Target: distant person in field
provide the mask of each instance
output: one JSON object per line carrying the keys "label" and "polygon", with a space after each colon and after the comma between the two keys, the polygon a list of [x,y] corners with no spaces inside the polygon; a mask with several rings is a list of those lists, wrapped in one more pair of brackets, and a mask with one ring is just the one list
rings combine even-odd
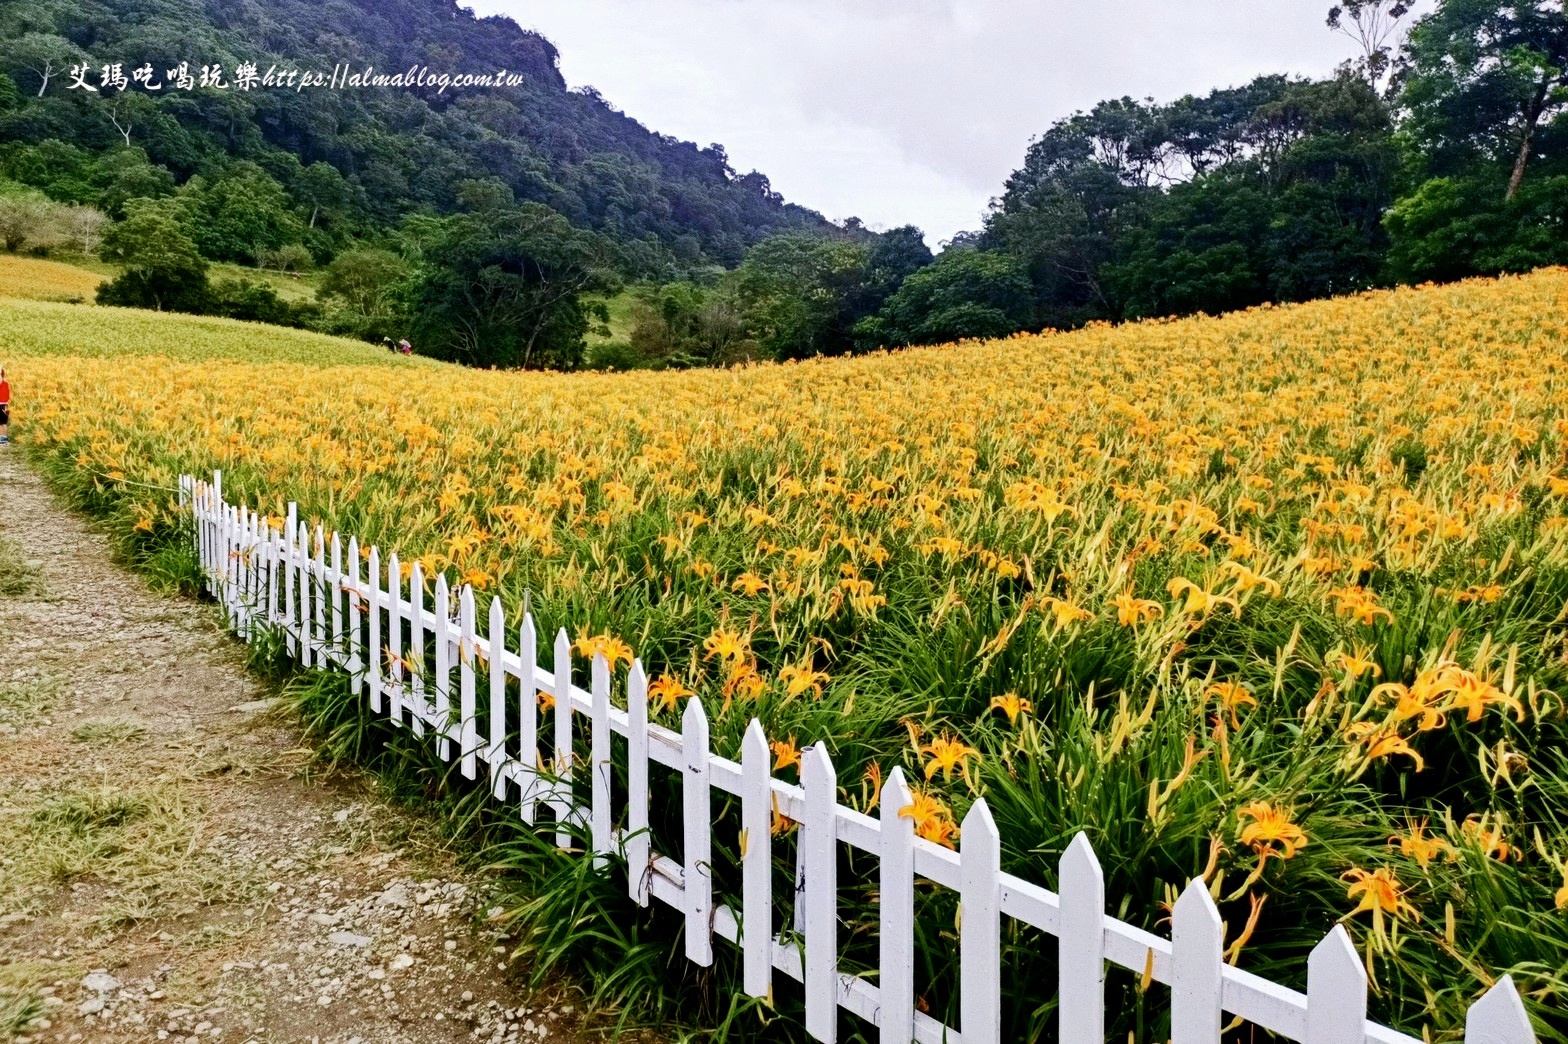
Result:
{"label": "distant person in field", "polygon": [[0,366],[0,445],[9,443],[8,435],[10,395],[10,387],[5,377],[4,369]]}
{"label": "distant person in field", "polygon": [[412,355],[412,348],[410,343],[407,339],[403,339],[398,342],[398,349],[401,354],[406,355]]}

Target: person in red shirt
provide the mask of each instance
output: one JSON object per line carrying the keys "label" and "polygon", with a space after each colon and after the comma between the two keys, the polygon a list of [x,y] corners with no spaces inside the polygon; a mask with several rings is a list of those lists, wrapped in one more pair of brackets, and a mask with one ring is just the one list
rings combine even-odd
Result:
{"label": "person in red shirt", "polygon": [[10,387],[5,377],[4,369],[0,366],[0,444],[8,444],[9,440],[8,435],[10,394]]}

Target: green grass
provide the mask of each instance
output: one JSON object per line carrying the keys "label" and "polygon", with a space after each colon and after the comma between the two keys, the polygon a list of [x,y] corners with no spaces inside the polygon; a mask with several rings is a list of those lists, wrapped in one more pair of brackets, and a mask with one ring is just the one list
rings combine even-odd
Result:
{"label": "green grass", "polygon": [[145,734],[145,727],[135,722],[111,719],[107,720],[85,722],[72,730],[71,736],[74,741],[89,744],[113,745],[137,738]]}
{"label": "green grass", "polygon": [[40,997],[34,993],[13,991],[0,986],[0,1042],[21,1035],[28,1030],[33,1023],[44,1015],[44,1008]]}
{"label": "green grass", "polygon": [[322,274],[316,270],[299,273],[288,273],[223,262],[212,262],[209,267],[209,278],[213,283],[224,280],[248,280],[253,283],[261,283],[273,289],[283,301],[294,303],[314,301]]}
{"label": "green grass", "polygon": [[630,337],[633,321],[633,309],[636,302],[636,288],[628,288],[616,294],[606,297],[591,297],[586,300],[590,303],[604,303],[609,311],[609,321],[607,325],[607,333],[593,332],[588,335],[587,343],[590,350],[597,345],[612,342],[624,342]]}
{"label": "green grass", "polygon": [[39,571],[26,560],[18,546],[8,539],[0,536],[0,598],[17,598],[38,597],[44,594],[45,589]]}
{"label": "green grass", "polygon": [[115,901],[95,911],[87,928],[112,930],[160,915],[186,913],[221,898],[248,894],[258,883],[198,844],[204,812],[188,781],[159,781],[139,785],[72,783],[38,792],[13,795],[0,809],[0,847],[8,861],[0,882],[0,913],[28,909],[39,893],[38,886],[57,886],[89,878],[116,891]]}
{"label": "green grass", "polygon": [[56,704],[63,690],[63,680],[56,676],[46,676],[22,681],[0,682],[0,723],[15,725],[23,724],[50,711]]}

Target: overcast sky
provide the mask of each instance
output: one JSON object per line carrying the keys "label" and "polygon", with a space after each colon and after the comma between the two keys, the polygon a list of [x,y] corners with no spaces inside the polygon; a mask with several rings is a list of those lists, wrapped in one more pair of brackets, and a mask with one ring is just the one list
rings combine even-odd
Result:
{"label": "overcast sky", "polygon": [[978,228],[987,204],[1021,160],[1029,141],[1057,119],[1109,97],[1127,95],[1165,100],[1279,71],[1323,75],[1357,50],[1353,42],[1325,28],[1327,0],[459,0],[482,14],[503,13],[546,36],[560,49],[562,73],[571,86],[593,85],[613,105],[655,130],[702,144],[722,142],[736,170],[760,169],[786,198],[840,220],[854,214],[876,229],[917,223],[933,247],[959,230]]}

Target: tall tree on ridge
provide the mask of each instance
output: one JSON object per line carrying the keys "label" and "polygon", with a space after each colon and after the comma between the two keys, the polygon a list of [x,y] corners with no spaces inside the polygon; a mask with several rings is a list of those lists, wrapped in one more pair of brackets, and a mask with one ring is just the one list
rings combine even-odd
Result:
{"label": "tall tree on ridge", "polygon": [[1466,158],[1478,153],[1501,163],[1513,163],[1504,198],[1513,200],[1525,178],[1542,125],[1568,109],[1568,15],[1561,0],[1442,0],[1437,9],[1416,23],[1410,35],[1402,71],[1403,103],[1410,115],[1410,130],[1439,164],[1463,167]]}
{"label": "tall tree on ridge", "polygon": [[1329,28],[1356,41],[1362,48],[1363,56],[1358,63],[1373,88],[1381,90],[1393,68],[1394,43],[1404,18],[1411,12],[1413,4],[1399,0],[1346,0],[1330,9],[1327,20]]}

